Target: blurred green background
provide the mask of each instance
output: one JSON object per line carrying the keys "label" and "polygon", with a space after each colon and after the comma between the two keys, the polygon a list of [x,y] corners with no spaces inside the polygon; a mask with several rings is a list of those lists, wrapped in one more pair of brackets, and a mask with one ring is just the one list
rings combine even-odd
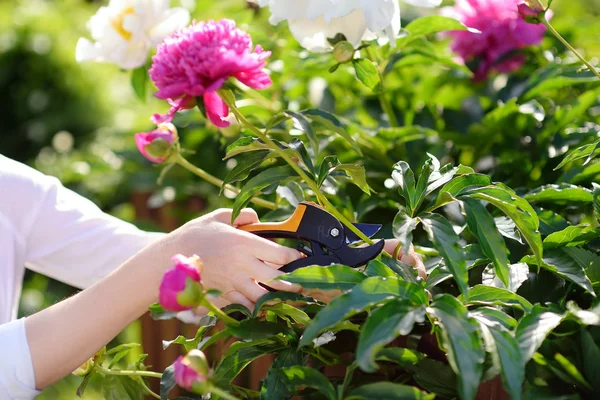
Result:
{"label": "blurred green background", "polygon": [[[137,152],[132,133],[151,129],[150,114],[167,111],[167,104],[148,95],[145,105],[136,99],[129,83],[129,74],[110,64],[76,63],[74,55],[77,38],[87,35],[86,22],[105,1],[81,0],[3,0],[0,6],[0,153],[30,165],[45,173],[56,176],[67,186],[89,198],[109,213],[149,230],[161,230],[159,226],[147,220],[138,220],[131,199],[135,193],[149,194],[148,208],[155,209],[172,202],[179,223],[194,217],[194,213],[178,205],[192,194],[204,199],[208,210],[232,204],[226,198],[218,196],[218,189],[198,180],[185,171],[175,168],[159,186],[157,179],[160,169],[151,165]],[[203,20],[229,17],[250,32],[255,42],[274,52],[269,65],[275,84],[264,95],[281,108],[319,107],[349,116],[365,126],[375,126],[380,122],[369,114],[368,92],[348,73],[329,74],[328,69],[333,63],[328,55],[309,55],[297,46],[284,26],[272,27],[268,22],[268,10],[259,10],[244,0],[172,0],[171,5],[187,7],[196,19]],[[554,25],[569,41],[589,55],[600,55],[600,0],[554,0]],[[230,166],[221,161],[225,147],[238,133],[235,127],[219,132],[199,120],[196,114],[177,116],[176,122],[185,147],[196,150],[189,160],[223,179]],[[27,273],[20,305],[20,315],[29,315],[74,293],[74,289],[37,274]],[[70,377],[46,391],[41,397],[49,399],[71,399],[81,378]],[[135,323],[120,335],[116,342],[140,341],[140,326]],[[403,24],[419,13],[436,11],[410,8],[403,4]],[[84,398],[102,398],[92,383]],[[356,108],[364,95],[367,108]],[[246,106],[250,112],[255,108],[250,100]],[[554,45],[551,38],[546,47]]]}

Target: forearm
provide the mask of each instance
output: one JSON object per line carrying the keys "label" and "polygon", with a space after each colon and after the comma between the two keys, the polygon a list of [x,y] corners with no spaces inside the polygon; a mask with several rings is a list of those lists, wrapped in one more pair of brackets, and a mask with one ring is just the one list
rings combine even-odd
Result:
{"label": "forearm", "polygon": [[157,301],[159,284],[163,272],[169,265],[169,260],[172,255],[170,241],[166,238],[155,245],[141,251],[104,279],[96,284],[70,298],[27,318],[25,325],[36,379],[36,387],[40,389],[60,379],[75,369],[118,334],[121,330],[144,313],[150,304]]}

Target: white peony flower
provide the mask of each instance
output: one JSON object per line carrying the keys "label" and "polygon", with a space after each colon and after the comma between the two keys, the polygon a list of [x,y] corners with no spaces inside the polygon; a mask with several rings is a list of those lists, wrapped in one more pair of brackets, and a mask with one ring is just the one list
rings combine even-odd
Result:
{"label": "white peony flower", "polygon": [[[290,30],[301,46],[311,51],[322,52],[332,48],[327,39],[335,37],[337,33],[342,33],[350,43],[356,46],[363,40],[372,40],[378,37],[385,37],[393,43],[400,30],[400,15],[399,0],[257,0],[260,7],[269,6],[271,13],[270,22],[274,25],[287,19]],[[404,0],[405,2],[416,6],[433,7],[440,5],[442,0]]]}
{"label": "white peony flower", "polygon": [[85,38],[79,38],[76,49],[76,59],[79,63],[83,61],[112,62],[125,69],[134,69],[144,64],[147,60],[150,49],[160,43],[165,37],[186,26],[190,20],[189,12],[183,8],[169,8],[169,0],[111,0],[107,7],[101,7],[86,25],[95,43]]}

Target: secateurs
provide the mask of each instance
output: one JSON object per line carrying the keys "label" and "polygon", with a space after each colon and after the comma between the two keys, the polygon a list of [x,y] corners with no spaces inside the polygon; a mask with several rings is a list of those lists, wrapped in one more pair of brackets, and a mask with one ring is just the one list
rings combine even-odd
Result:
{"label": "secateurs", "polygon": [[[266,238],[284,238],[300,240],[309,244],[299,243],[298,250],[305,254],[306,256],[283,266],[278,270],[288,273],[302,267],[314,265],[327,266],[333,264],[341,264],[353,267],[362,266],[379,255],[385,245],[383,239],[367,247],[352,247],[350,246],[362,240],[331,214],[314,203],[302,202],[297,207],[292,216],[285,221],[276,223],[261,223],[246,225],[239,228]],[[355,223],[353,225],[369,238],[376,234],[380,229],[382,225]]]}

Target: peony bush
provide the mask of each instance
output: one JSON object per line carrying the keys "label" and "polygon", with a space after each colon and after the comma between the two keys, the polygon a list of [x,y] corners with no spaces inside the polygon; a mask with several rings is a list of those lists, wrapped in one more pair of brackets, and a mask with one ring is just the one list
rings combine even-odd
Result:
{"label": "peony bush", "polygon": [[[260,399],[394,399],[589,398],[599,389],[600,319],[597,297],[600,286],[600,162],[599,71],[552,27],[550,10],[538,1],[457,0],[455,6],[415,19],[400,29],[399,1],[257,1],[275,25],[283,20],[300,46],[315,53],[298,64],[310,66],[308,74],[335,77],[325,94],[339,102],[340,115],[322,99],[317,106],[301,108],[291,95],[308,96],[292,88],[294,81],[278,83],[272,70],[280,51],[257,44],[233,20],[197,21],[163,37],[149,67],[133,70],[132,77],[147,73],[169,112],[150,117],[157,129],[134,135],[139,151],[151,162],[162,166],[161,179],[178,165],[234,196],[232,219],[251,202],[264,213],[263,220],[284,220],[301,200],[318,203],[368,243],[373,243],[350,223],[358,221],[385,223],[384,233],[400,240],[394,255],[385,253],[358,270],[342,265],[306,267],[278,278],[306,288],[303,294],[270,292],[250,310],[240,304],[218,309],[212,302],[220,292],[203,286],[201,255],[176,255],[160,286],[160,303],[150,309],[156,318],[172,318],[176,312],[202,307],[208,311],[193,338],[177,337],[164,345],[182,347],[182,355],[166,371],[148,372],[141,361],[127,370],[117,368],[117,362],[131,349],[126,345],[98,355],[77,371],[86,381],[93,375],[130,377],[139,385],[136,395],[147,393],[164,400],[177,384],[193,398]],[[188,159],[185,134],[175,128],[180,121],[197,121],[221,136],[228,170],[222,180]],[[257,391],[232,383],[256,358],[271,355],[275,359]],[[397,257],[413,249],[426,260],[426,279]],[[150,2],[121,3],[115,15],[142,14]],[[203,353],[218,344],[227,345],[224,353],[209,361]],[[161,378],[160,394],[150,392],[146,378]],[[406,1],[417,6],[436,7],[441,1]],[[544,51],[541,42],[565,46]],[[143,93],[138,80],[133,80],[136,93]],[[219,320],[224,329],[213,330]],[[243,104],[253,101],[249,112]]]}

